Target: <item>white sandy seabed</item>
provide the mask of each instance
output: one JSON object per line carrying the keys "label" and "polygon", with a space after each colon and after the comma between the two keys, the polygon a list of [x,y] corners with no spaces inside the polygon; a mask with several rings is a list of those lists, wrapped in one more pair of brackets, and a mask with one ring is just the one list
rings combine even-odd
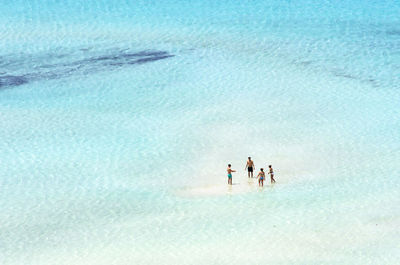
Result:
{"label": "white sandy seabed", "polygon": [[[35,1],[30,4],[10,3],[0,9],[4,15],[0,19],[0,143],[0,265],[35,265],[218,264],[397,264],[399,259],[400,189],[398,162],[400,158],[399,111],[398,4],[390,1],[353,3],[259,1],[228,3],[192,0],[190,5],[176,1],[137,4],[90,1],[84,3]],[[272,164],[275,170],[277,183],[271,186],[268,177],[263,188],[258,187],[257,179],[248,179],[244,168],[247,156],[252,156],[258,169]],[[227,185],[226,167],[230,162],[235,170],[232,187]]]}

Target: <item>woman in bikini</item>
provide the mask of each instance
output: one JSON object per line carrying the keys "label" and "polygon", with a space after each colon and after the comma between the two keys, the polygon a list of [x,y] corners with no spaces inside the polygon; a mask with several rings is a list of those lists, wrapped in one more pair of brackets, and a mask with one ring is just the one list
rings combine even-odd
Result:
{"label": "woman in bikini", "polygon": [[263,182],[265,179],[265,171],[264,173],[263,168],[261,168],[259,174],[258,172],[258,176],[257,176],[259,180],[258,179],[259,186],[263,186]]}
{"label": "woman in bikini", "polygon": [[274,173],[272,167],[272,165],[269,165],[269,173],[267,174],[270,174],[271,182],[271,184],[276,182],[274,178]]}

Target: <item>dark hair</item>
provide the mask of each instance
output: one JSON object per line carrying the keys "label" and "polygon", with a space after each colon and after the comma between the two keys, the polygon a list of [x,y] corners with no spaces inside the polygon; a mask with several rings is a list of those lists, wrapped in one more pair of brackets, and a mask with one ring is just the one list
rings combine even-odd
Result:
{"label": "dark hair", "polygon": [[273,167],[271,166],[273,165],[269,165],[269,168]]}
{"label": "dark hair", "polygon": [[251,157],[248,157],[248,159],[251,159]]}
{"label": "dark hair", "polygon": [[263,173],[263,168],[261,168],[260,169]]}
{"label": "dark hair", "polygon": [[228,167],[231,167],[231,164],[228,164]]}

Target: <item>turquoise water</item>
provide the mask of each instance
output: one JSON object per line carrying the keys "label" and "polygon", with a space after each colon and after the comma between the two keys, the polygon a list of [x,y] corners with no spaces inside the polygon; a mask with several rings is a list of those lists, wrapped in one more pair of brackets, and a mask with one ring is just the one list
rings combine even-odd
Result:
{"label": "turquoise water", "polygon": [[[399,259],[400,193],[400,121],[400,4],[395,1],[300,1],[112,1],[1,1],[0,9],[0,264],[105,264],[397,264]],[[248,155],[253,157],[257,168],[273,164],[278,184],[258,188],[256,180],[248,179],[243,169]],[[234,174],[232,187],[227,187],[225,169],[229,162],[238,172]]]}

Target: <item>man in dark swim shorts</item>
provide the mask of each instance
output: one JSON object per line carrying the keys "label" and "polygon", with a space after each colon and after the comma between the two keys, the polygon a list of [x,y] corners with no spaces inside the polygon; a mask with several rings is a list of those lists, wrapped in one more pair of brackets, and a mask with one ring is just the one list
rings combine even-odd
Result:
{"label": "man in dark swim shorts", "polygon": [[253,177],[253,169],[255,168],[254,163],[251,159],[251,157],[248,157],[248,160],[246,164],[245,171],[247,168],[248,174],[249,179],[250,178],[250,174],[252,179]]}

